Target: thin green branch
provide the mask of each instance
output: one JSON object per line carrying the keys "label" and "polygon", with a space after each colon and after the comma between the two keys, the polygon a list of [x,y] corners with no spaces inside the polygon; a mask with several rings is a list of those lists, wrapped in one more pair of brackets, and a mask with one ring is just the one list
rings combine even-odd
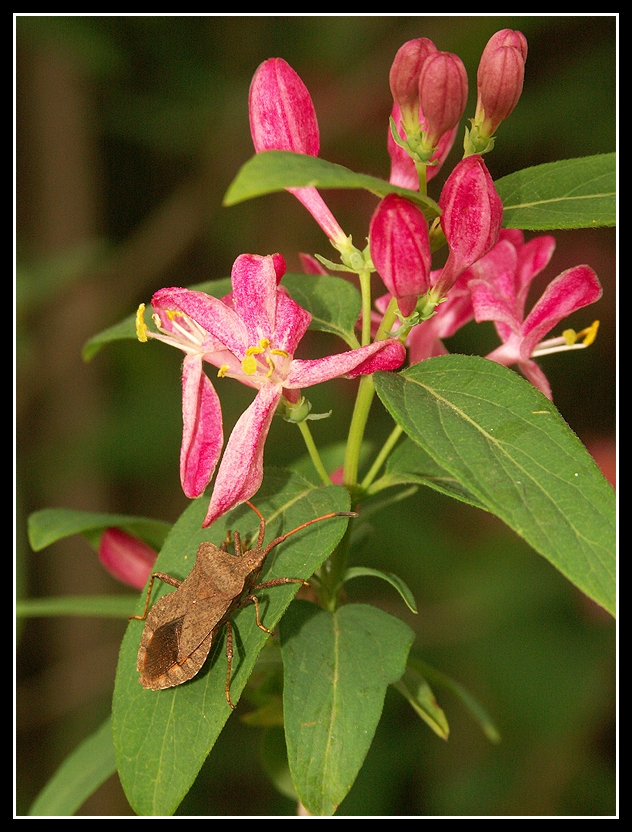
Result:
{"label": "thin green branch", "polygon": [[328,473],[325,468],[314,440],[306,420],[297,423],[302,435],[313,464],[324,485],[331,485],[332,483]]}

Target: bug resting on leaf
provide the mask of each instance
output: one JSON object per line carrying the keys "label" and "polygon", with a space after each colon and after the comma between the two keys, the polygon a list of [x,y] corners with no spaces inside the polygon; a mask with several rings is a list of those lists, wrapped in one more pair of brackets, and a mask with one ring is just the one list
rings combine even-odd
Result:
{"label": "bug resting on leaf", "polygon": [[[335,517],[356,517],[355,512],[332,512],[306,522],[263,545],[266,525],[263,514],[249,501],[248,506],[259,516],[260,525],[256,544],[250,549],[245,548],[238,532],[232,533],[235,555],[228,551],[231,532],[219,547],[210,542],[202,542],[197,550],[195,566],[182,582],[163,572],[152,572],[143,614],[131,618],[145,621],[137,659],[140,683],[147,689],[159,690],[179,685],[193,678],[201,669],[222,628],[226,627],[227,676],[225,689],[227,702],[234,709],[230,696],[230,688],[233,647],[231,615],[238,609],[253,603],[255,609],[257,626],[268,634],[273,635],[261,622],[259,604],[255,591],[291,583],[308,585],[307,581],[295,578],[277,578],[257,584],[258,576],[269,552],[292,535],[317,522]],[[163,596],[149,609],[152,587],[156,578],[176,588],[175,592]]]}

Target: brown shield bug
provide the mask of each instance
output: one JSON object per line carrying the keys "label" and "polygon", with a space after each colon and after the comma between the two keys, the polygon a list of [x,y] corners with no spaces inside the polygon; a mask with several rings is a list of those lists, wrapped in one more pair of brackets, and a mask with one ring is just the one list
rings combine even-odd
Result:
{"label": "brown shield bug", "polygon": [[[249,549],[244,548],[238,531],[233,533],[234,555],[228,551],[231,533],[220,547],[210,542],[202,542],[197,551],[195,565],[186,579],[182,582],[165,573],[155,572],[151,575],[143,614],[132,618],[145,621],[138,654],[137,667],[140,683],[147,689],[158,690],[176,686],[193,678],[202,667],[222,627],[226,626],[226,652],[227,658],[226,699],[231,708],[235,708],[230,697],[231,666],[233,653],[230,617],[235,610],[250,604],[255,606],[257,627],[272,635],[260,620],[259,600],[253,593],[257,590],[292,583],[308,585],[307,581],[294,578],[278,578],[257,584],[257,578],[269,552],[292,535],[319,521],[339,516],[356,517],[355,512],[333,512],[311,520],[276,538],[264,547],[265,521],[259,510],[248,502],[259,518],[260,524],[256,545]],[[155,578],[177,588],[175,592],[162,596],[149,611],[151,592]]]}

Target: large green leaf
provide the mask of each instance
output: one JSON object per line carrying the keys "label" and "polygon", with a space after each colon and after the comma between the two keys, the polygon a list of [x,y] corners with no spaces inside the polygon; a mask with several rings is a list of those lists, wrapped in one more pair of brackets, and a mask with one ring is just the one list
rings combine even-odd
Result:
{"label": "large green leaf", "polygon": [[141,538],[158,550],[161,547],[172,525],[166,522],[147,518],[118,514],[101,513],[63,508],[48,508],[32,513],[28,519],[28,531],[29,543],[34,551],[38,551],[61,539],[77,534],[83,534],[92,542],[99,538],[105,529],[111,527],[121,528],[130,534]]}
{"label": "large green leaf", "polygon": [[[612,153],[548,163],[518,171],[499,180],[495,184],[503,201],[505,227],[539,230],[565,229],[614,225],[616,221],[615,184],[616,157]],[[418,192],[400,188],[378,178],[356,173],[344,167],[316,157],[284,151],[266,151],[256,155],[243,165],[225,195],[224,205],[233,205],[242,201],[291,187],[346,188],[364,188],[382,198],[392,191],[418,203],[430,221],[440,213],[436,203]]]}
{"label": "large green leaf", "polygon": [[283,283],[294,300],[312,314],[311,329],[328,332],[338,335],[353,349],[359,346],[355,333],[355,328],[361,309],[361,297],[359,291],[349,280],[332,275],[302,275],[288,274],[283,279]]}
{"label": "large green leaf", "polygon": [[386,181],[372,176],[356,173],[341,165],[329,162],[318,157],[287,151],[271,150],[256,154],[243,165],[225,194],[224,205],[230,206],[249,199],[293,187],[308,187],[346,189],[365,189],[381,198],[390,193],[397,193],[417,203],[428,219],[433,219],[441,213],[439,207],[433,200],[417,192],[393,185]]}
{"label": "large green leaf", "polygon": [[521,170],[500,179],[495,184],[504,206],[503,217],[503,227],[531,230],[573,229],[616,225],[616,154],[612,153],[547,163]]}
{"label": "large green leaf", "polygon": [[332,815],[353,784],[371,744],[382,710],[387,686],[401,678],[405,670],[407,656],[414,637],[413,631],[402,621],[375,607],[358,604],[343,606],[333,614],[307,602],[297,601],[289,609],[281,624],[281,641],[284,665],[284,718],[289,765],[296,790],[304,805],[312,815]]}
{"label": "large green leaf", "polygon": [[[130,804],[140,815],[169,815],[173,813],[193,783],[201,766],[231,713],[225,697],[226,663],[223,632],[214,646],[205,665],[194,679],[177,687],[158,691],[142,689],[135,663],[144,622],[131,621],[123,641],[117,671],[113,704],[113,731],[120,777]],[[320,488],[289,472],[267,473],[262,487],[253,500],[268,522],[266,540],[326,513],[349,510],[349,494],[340,486]],[[174,526],[159,556],[157,568],[181,580],[189,573],[201,541],[224,542],[228,527],[252,538],[258,530],[258,517],[245,504],[203,531],[201,526],[209,501],[202,497],[191,504]],[[278,577],[309,578],[330,553],[343,535],[347,520],[335,518],[314,525],[290,538],[272,553],[261,574],[261,581]],[[231,699],[237,703],[259,652],[268,637],[256,624],[253,605],[240,609],[235,615],[235,653],[232,666]],[[272,630],[299,587],[296,583],[271,588],[262,594],[261,615],[265,625]],[[144,592],[136,609],[140,615],[144,604]],[[161,592],[174,590],[162,587]]]}
{"label": "large green leaf", "polygon": [[562,418],[553,404],[529,383],[505,367],[479,357],[452,355],[426,360],[399,374],[376,374],[375,381],[379,397],[394,418],[412,438],[484,506],[509,525],[585,593],[614,614],[616,591],[616,538],[614,493],[590,455]]}
{"label": "large green leaf", "polygon": [[379,480],[375,481],[368,493],[392,486],[406,484],[416,484],[425,485],[459,500],[480,508],[486,508],[474,496],[464,488],[457,478],[444,469],[422,448],[410,439],[404,439],[395,449],[388,459],[384,475]]}
{"label": "large green leaf", "polygon": [[69,816],[75,813],[92,793],[116,771],[116,766],[112,734],[111,720],[109,717],[96,732],[84,740],[62,764],[35,800],[29,812],[30,816]]}

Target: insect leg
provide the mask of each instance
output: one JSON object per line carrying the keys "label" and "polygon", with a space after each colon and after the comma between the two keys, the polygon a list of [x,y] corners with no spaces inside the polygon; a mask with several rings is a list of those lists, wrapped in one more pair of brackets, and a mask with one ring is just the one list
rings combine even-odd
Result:
{"label": "insect leg", "polygon": [[177,588],[181,585],[181,581],[180,581],[165,573],[160,572],[156,572],[151,575],[150,583],[149,582],[144,611],[141,616],[134,615],[130,616],[130,620],[145,620],[147,616],[152,588],[155,578],[156,578],[168,584]]}
{"label": "insect leg", "polygon": [[230,690],[231,674],[233,654],[233,648],[232,627],[229,620],[225,622],[226,630],[226,647],[227,667],[227,671],[225,687],[226,698],[228,703],[232,710],[236,710],[236,706],[232,703],[230,696]]}

